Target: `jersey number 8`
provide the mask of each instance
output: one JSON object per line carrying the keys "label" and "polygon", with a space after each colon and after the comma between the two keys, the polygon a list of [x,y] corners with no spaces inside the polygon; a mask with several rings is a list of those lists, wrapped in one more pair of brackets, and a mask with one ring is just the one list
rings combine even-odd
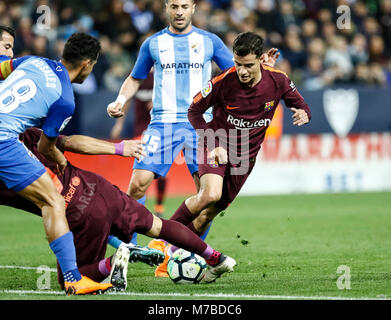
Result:
{"label": "jersey number 8", "polygon": [[30,79],[24,79],[18,80],[26,73],[22,70],[15,70],[11,75],[9,81],[3,83],[2,87],[9,87],[13,84],[11,88],[5,89],[0,95],[0,113],[9,113],[18,108],[21,103],[25,103],[31,99],[35,96],[37,92],[37,88],[35,83]]}

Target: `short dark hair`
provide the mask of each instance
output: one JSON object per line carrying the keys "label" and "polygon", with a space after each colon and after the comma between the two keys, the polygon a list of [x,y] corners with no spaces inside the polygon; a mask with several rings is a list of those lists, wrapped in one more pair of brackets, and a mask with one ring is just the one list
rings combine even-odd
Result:
{"label": "short dark hair", "polygon": [[14,38],[16,33],[14,28],[7,26],[0,25],[0,40],[2,40],[3,32],[7,32],[8,33]]}
{"label": "short dark hair", "polygon": [[253,32],[245,32],[239,34],[234,41],[233,46],[233,52],[237,55],[242,57],[247,55],[250,54],[255,54],[257,58],[258,57],[262,56],[263,51],[264,39],[259,35]]}
{"label": "short dark hair", "polygon": [[88,59],[92,61],[97,60],[99,53],[101,49],[101,45],[97,39],[85,33],[73,33],[66,42],[64,47],[63,52],[62,58],[69,63],[75,67],[79,65],[83,60]]}

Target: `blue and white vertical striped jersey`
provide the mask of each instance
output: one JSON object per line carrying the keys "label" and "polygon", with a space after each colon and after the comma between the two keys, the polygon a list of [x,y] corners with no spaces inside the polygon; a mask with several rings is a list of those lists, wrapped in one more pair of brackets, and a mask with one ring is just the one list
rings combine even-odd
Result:
{"label": "blue and white vertical striped jersey", "polygon": [[32,56],[28,56],[11,60],[0,62],[0,79],[6,79],[0,86],[0,140],[15,138],[29,127],[42,127],[44,133],[49,137],[56,137],[72,117],[75,107],[74,96],[72,87],[67,70],[62,63],[44,58]]}
{"label": "blue and white vertical striped jersey", "polygon": [[[188,122],[187,113],[193,98],[211,78],[212,68],[212,60],[216,62],[220,69],[224,70],[234,65],[232,54],[219,37],[212,33],[193,27],[189,33],[181,35],[170,32],[168,27],[146,39],[142,45],[135,65],[130,76],[137,79],[146,79],[150,70],[154,66],[153,107],[151,111],[151,123],[160,122],[165,123]],[[206,117],[209,122],[212,118],[211,111]]]}

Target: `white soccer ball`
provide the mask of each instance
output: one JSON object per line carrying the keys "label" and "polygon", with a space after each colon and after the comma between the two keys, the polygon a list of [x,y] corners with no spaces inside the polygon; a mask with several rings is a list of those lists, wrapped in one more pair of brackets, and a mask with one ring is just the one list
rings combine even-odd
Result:
{"label": "white soccer ball", "polygon": [[207,264],[205,260],[200,256],[196,254],[190,252],[183,249],[177,249],[174,253],[170,258],[168,262],[167,269],[168,274],[170,278],[174,283],[185,284],[195,284],[200,282],[204,276],[207,269]]}

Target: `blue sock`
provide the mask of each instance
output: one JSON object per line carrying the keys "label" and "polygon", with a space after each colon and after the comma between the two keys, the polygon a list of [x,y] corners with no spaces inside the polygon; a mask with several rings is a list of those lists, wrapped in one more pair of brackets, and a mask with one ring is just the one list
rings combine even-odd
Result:
{"label": "blue sock", "polygon": [[77,267],[76,260],[76,253],[74,245],[73,236],[72,232],[69,232],[52,241],[49,245],[52,250],[56,256],[62,272],[64,277],[64,282],[74,282],[79,281],[82,277]]}
{"label": "blue sock", "polygon": [[200,237],[204,242],[210,230],[212,223],[212,221],[209,225],[209,227],[207,229]]}
{"label": "blue sock", "polygon": [[108,240],[108,244],[117,249],[119,248],[119,247],[123,242],[116,237],[111,235],[109,235]]}
{"label": "blue sock", "polygon": [[[132,237],[131,242],[132,244],[137,245],[137,233],[134,232]],[[143,197],[137,200],[137,202],[145,206],[146,199],[146,195],[143,196]]]}

